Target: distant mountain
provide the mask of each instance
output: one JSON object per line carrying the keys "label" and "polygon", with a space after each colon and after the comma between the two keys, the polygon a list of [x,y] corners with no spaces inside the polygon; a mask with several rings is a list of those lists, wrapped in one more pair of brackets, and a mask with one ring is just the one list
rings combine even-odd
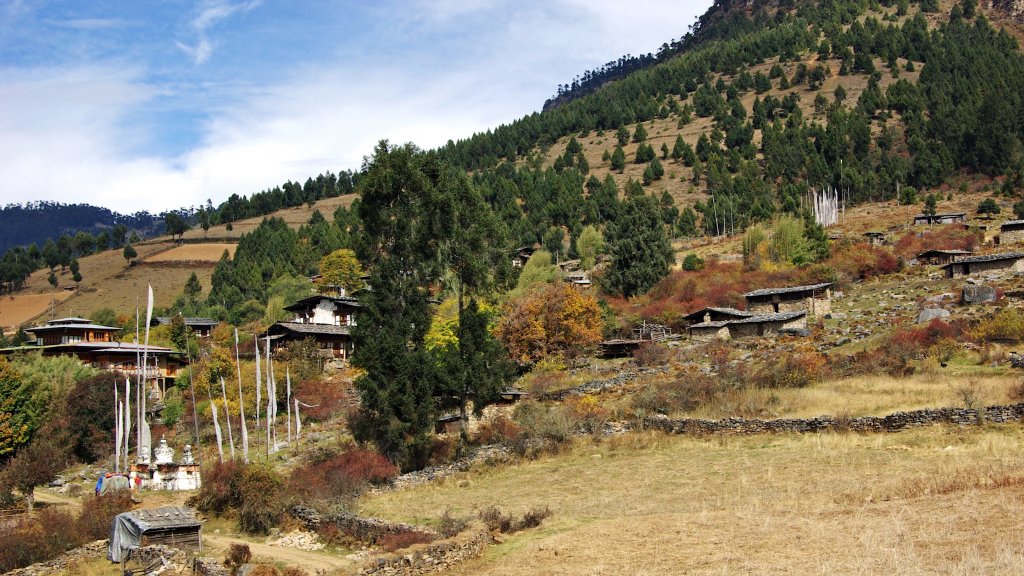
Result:
{"label": "distant mountain", "polygon": [[79,232],[87,232],[95,235],[118,224],[122,224],[142,237],[155,235],[163,232],[163,218],[145,211],[129,215],[120,214],[105,208],[84,204],[65,204],[41,201],[22,204],[11,204],[0,209],[0,253],[12,247],[34,243],[41,245],[49,238],[55,239],[63,234],[73,235]]}

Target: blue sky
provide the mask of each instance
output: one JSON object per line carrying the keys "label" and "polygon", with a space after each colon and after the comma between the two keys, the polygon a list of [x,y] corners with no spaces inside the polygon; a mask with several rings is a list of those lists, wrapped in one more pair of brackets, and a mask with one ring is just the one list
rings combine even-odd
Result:
{"label": "blue sky", "polygon": [[154,211],[221,201],[233,193],[244,195],[328,170],[356,169],[378,140],[410,141],[428,149],[537,111],[559,84],[621,55],[654,52],[662,43],[681,36],[712,1],[464,0],[378,1],[169,0],[150,2],[0,0],[0,173],[4,174],[0,197],[3,203],[42,200],[94,203],[123,212]]}

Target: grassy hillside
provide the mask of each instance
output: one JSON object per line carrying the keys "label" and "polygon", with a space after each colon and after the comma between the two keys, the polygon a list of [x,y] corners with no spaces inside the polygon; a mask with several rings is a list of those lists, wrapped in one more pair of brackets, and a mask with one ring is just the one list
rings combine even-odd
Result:
{"label": "grassy hillside", "polygon": [[[120,313],[131,313],[140,303],[144,309],[147,284],[153,286],[156,307],[170,306],[181,291],[192,272],[196,273],[204,290],[208,292],[214,266],[226,249],[233,256],[237,239],[256,228],[265,217],[256,217],[233,223],[233,231],[227,231],[225,225],[212,226],[207,232],[197,228],[183,234],[184,244],[179,245],[166,236],[150,239],[136,245],[138,256],[130,267],[119,249],[102,252],[79,259],[83,280],[76,290],[69,271],[57,270],[58,288],[52,291],[47,279],[49,271],[44,269],[31,274],[22,289],[0,298],[0,328],[7,333],[15,331],[17,327],[43,321],[51,317],[86,316],[101,308],[111,308]],[[337,207],[351,205],[354,195],[319,200],[312,208],[304,205],[275,212],[268,217],[280,217],[292,227],[297,228],[308,221],[314,211],[318,210],[329,218]]]}

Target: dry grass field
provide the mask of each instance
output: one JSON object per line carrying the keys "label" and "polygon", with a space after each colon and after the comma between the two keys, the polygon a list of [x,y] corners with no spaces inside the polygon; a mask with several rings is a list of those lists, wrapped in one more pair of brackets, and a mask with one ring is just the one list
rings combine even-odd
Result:
{"label": "dry grass field", "polygon": [[[356,197],[355,193],[342,196],[320,200],[311,209],[305,205],[284,209],[274,213],[270,216],[283,218],[290,226],[296,228],[308,222],[314,211],[319,210],[327,220],[331,220],[337,207],[350,206]],[[232,223],[232,230],[228,231],[226,225],[211,226],[209,230],[205,232],[198,226],[182,235],[184,240],[190,242],[206,241],[215,242],[236,242],[243,234],[253,231],[262,221],[265,217],[261,216]],[[166,240],[165,236],[160,240]]]}
{"label": "dry grass field", "polygon": [[202,244],[183,244],[169,250],[155,254],[145,259],[141,264],[164,263],[216,263],[221,257],[224,251],[228,251],[230,258],[234,256],[237,245],[233,243],[204,243]]}
{"label": "dry grass field", "polygon": [[20,294],[0,297],[0,330],[7,332],[13,332],[20,326],[45,313],[50,307],[53,300],[63,301],[71,297],[72,293],[63,290],[52,295],[48,294]]}
{"label": "dry grass field", "polygon": [[445,512],[464,515],[492,505],[518,514],[536,506],[549,506],[553,514],[541,528],[511,536],[480,558],[455,570],[455,574],[659,575],[664,574],[1018,574],[1024,571],[1024,537],[1018,527],[1024,506],[1024,434],[1019,426],[972,429],[937,427],[889,435],[823,434],[819,435],[693,438],[634,433],[603,442],[582,441],[565,453],[515,465],[472,471],[436,485],[371,495],[362,500],[362,513],[393,519],[420,522],[434,521]]}

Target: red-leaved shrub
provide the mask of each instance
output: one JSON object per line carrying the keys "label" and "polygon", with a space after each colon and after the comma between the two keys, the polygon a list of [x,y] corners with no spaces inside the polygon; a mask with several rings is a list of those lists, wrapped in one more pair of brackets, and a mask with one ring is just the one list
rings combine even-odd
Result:
{"label": "red-leaved shrub", "polygon": [[289,489],[300,498],[308,501],[325,500],[343,500],[353,498],[368,485],[383,484],[391,480],[398,475],[399,469],[386,458],[374,452],[358,448],[352,448],[336,456],[331,457],[321,462],[306,464],[295,469],[289,479]]}

